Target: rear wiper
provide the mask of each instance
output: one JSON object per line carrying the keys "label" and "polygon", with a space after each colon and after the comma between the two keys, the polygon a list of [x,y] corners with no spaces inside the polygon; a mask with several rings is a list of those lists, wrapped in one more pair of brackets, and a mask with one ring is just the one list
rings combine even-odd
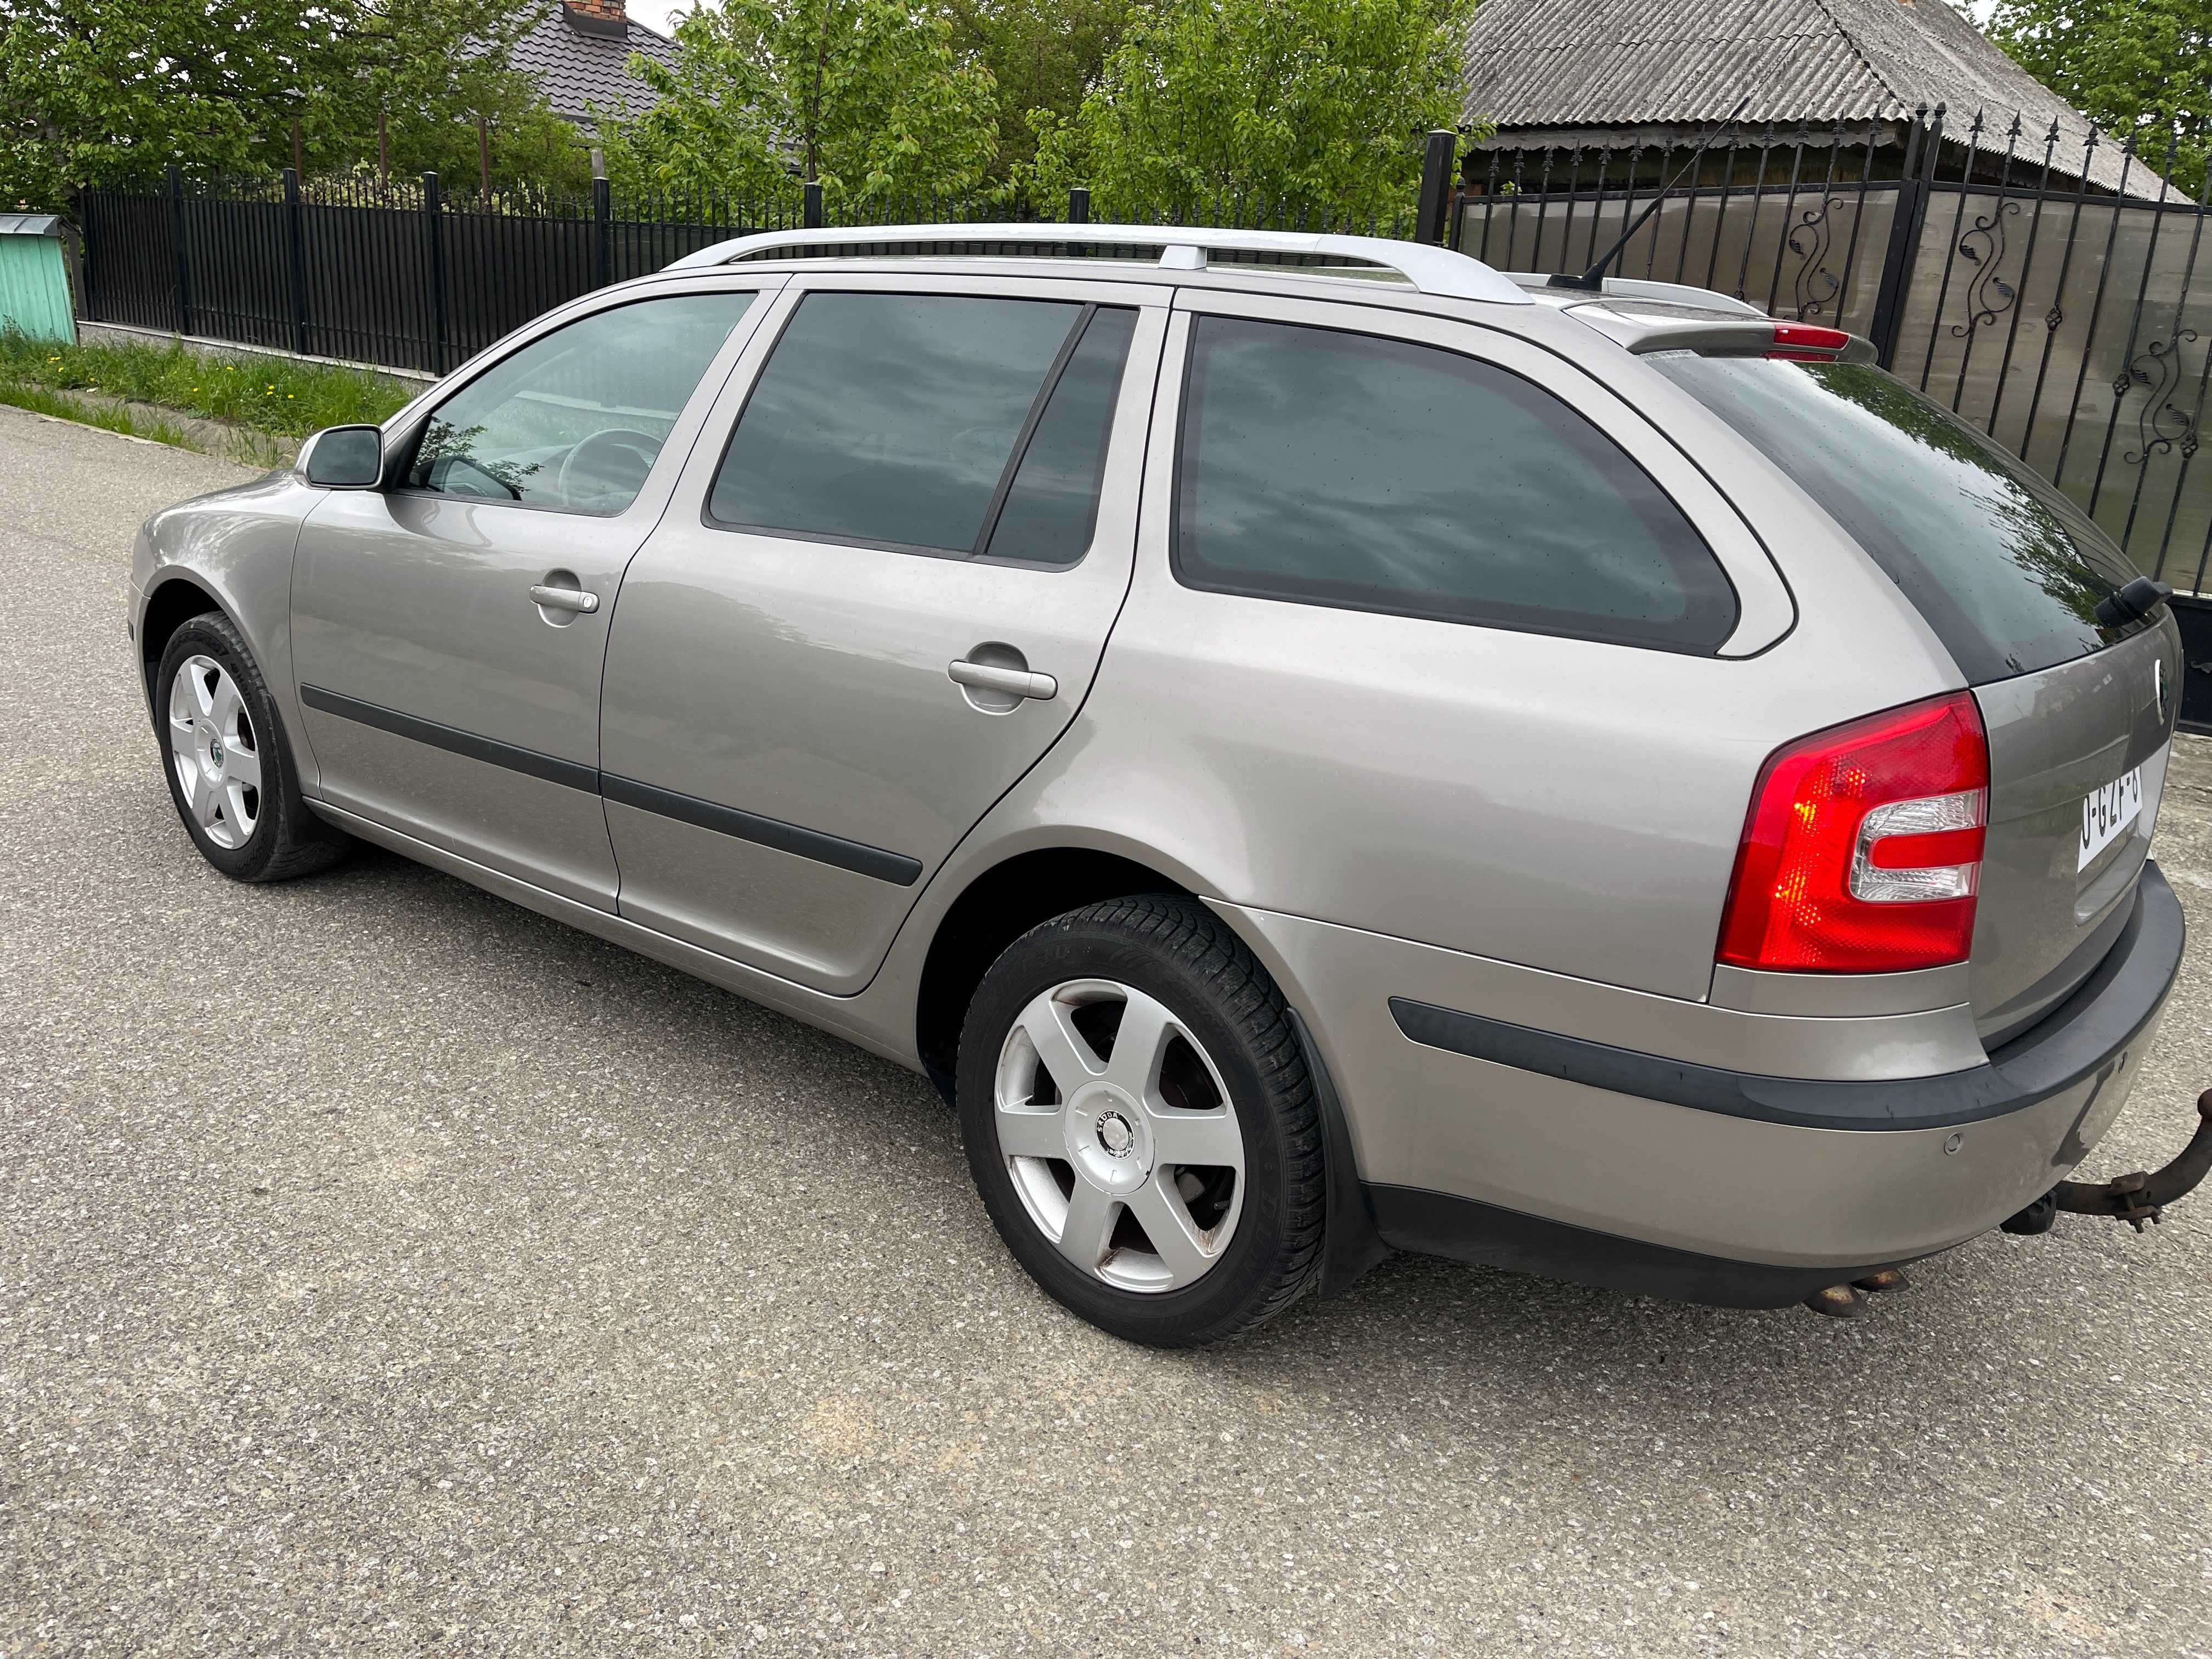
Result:
{"label": "rear wiper", "polygon": [[2094,618],[2106,629],[2119,629],[2151,615],[2167,602],[2174,591],[2171,585],[2146,577],[2136,577],[2094,606]]}

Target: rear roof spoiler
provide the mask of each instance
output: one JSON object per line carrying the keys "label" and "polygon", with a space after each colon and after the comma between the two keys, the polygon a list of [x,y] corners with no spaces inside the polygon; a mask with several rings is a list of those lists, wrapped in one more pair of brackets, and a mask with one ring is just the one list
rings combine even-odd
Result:
{"label": "rear roof spoiler", "polygon": [[1546,273],[1506,272],[1506,279],[1524,289],[1544,291],[1570,305],[1618,299],[1649,300],[1676,302],[1710,311],[1723,311],[1764,319],[1768,314],[1748,302],[1718,291],[1680,283],[1613,276],[1605,277],[1599,290],[1556,289]]}

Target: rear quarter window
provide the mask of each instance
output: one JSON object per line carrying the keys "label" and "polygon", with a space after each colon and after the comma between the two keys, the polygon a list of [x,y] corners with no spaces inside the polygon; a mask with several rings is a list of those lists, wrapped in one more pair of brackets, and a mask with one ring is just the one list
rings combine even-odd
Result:
{"label": "rear quarter window", "polygon": [[1732,632],[1738,610],[1733,588],[1702,538],[1657,484],[1603,433],[1557,397],[1510,371],[1449,349],[1346,331],[1205,315],[1194,321],[1178,462],[1174,563],[1185,585],[1227,592],[1684,651],[1711,651]]}
{"label": "rear quarter window", "polygon": [[2077,506],[2007,451],[1900,380],[1871,363],[1815,363],[1662,353],[1644,360],[1692,393],[1797,483],[1861,545],[1918,611],[1972,684],[2041,671],[2096,650],[2128,630],[2103,629],[2094,617],[2097,604],[2140,573]]}

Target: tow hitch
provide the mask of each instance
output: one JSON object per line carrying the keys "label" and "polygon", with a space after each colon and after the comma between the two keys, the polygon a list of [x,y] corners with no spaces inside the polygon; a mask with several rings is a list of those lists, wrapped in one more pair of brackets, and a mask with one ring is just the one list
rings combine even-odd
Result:
{"label": "tow hitch", "polygon": [[2165,1207],[2189,1194],[2212,1171],[2212,1090],[2207,1090],[2196,1102],[2200,1121],[2188,1145],[2171,1162],[2155,1172],[2134,1172],[2097,1184],[2065,1181],[2000,1226],[2004,1232],[2033,1234],[2049,1231],[2057,1212],[2112,1218],[2128,1222],[2137,1232],[2161,1219]]}
{"label": "tow hitch", "polygon": [[[2129,1223],[2137,1232],[2161,1220],[2165,1208],[2193,1191],[2212,1170],[2212,1089],[2206,1090],[2196,1101],[2200,1121],[2188,1143],[2174,1158],[2155,1172],[2131,1172],[2100,1184],[2064,1181],[1999,1225],[2007,1233],[2033,1235],[2050,1231],[2058,1212],[2108,1217]],[[1867,1312],[1867,1292],[1903,1288],[1903,1275],[1885,1273],[1850,1284],[1828,1287],[1806,1298],[1806,1306],[1831,1317],[1854,1318]]]}

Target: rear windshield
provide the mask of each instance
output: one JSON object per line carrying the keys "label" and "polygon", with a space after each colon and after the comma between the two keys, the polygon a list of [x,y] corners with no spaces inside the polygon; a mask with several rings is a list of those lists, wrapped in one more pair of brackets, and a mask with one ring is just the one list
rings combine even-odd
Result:
{"label": "rear windshield", "polygon": [[1644,359],[1712,410],[1808,492],[1866,550],[1913,603],[1972,684],[2039,671],[2094,651],[2120,635],[2095,623],[2094,606],[2139,573],[2078,507],[2009,453],[1887,372],[1869,364],[1803,362],[1666,353]]}

